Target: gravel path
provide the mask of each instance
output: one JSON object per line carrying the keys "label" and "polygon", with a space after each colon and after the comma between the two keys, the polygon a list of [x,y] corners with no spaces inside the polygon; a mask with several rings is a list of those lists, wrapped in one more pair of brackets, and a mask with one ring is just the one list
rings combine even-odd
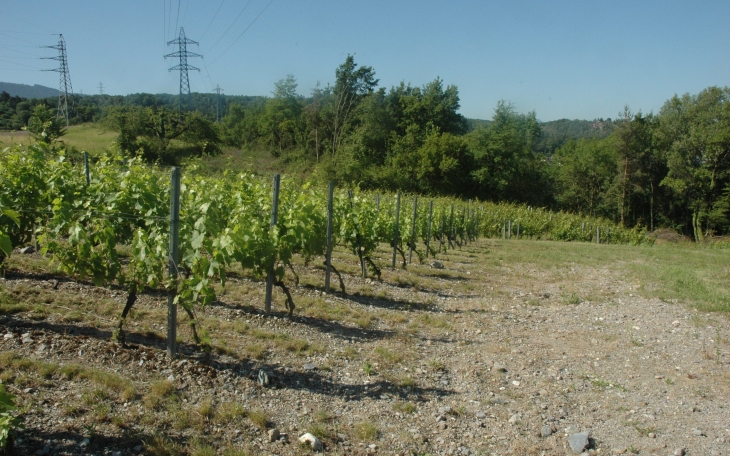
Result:
{"label": "gravel path", "polygon": [[[315,317],[305,305],[294,319],[266,316],[244,302],[219,303],[204,311],[205,318],[230,324],[212,333],[218,343],[230,347],[207,354],[183,343],[181,359],[168,361],[164,349],[163,297],[146,295],[138,305],[149,313],[130,322],[131,350],[108,341],[115,319],[100,316],[93,326],[53,311],[39,319],[31,310],[0,316],[0,347],[6,368],[3,381],[24,406],[25,426],[17,443],[19,454],[162,454],[160,448],[202,454],[290,454],[307,454],[312,450],[296,440],[307,431],[321,438],[326,454],[587,454],[730,455],[730,325],[726,316],[700,313],[677,304],[637,296],[635,286],[604,269],[565,270],[563,281],[547,280],[545,272],[523,265],[511,266],[511,272],[527,279],[503,285],[497,278],[479,276],[479,258],[443,261],[446,271],[458,272],[457,278],[435,276],[417,288],[345,276],[347,289],[368,290],[368,295],[326,295],[312,287],[293,287],[294,298],[345,311],[372,313],[374,321],[364,328],[351,321]],[[61,368],[74,365],[111,373],[133,385],[133,393],[103,393],[90,375],[68,376]],[[56,288],[88,302],[122,302],[123,293],[65,281]],[[8,295],[55,293],[53,280],[11,277],[1,283]],[[566,301],[561,288],[568,282],[588,290],[583,294],[600,296],[595,302]],[[253,298],[262,294],[263,283],[240,278]],[[241,350],[258,342],[266,352],[258,360]],[[153,393],[165,381],[172,387],[157,404]],[[584,431],[589,434],[586,448],[570,449]],[[158,331],[158,336],[140,332],[143,324]],[[36,365],[23,367],[18,359],[32,360]],[[58,366],[43,372],[44,362]],[[234,413],[235,403],[247,412]],[[273,428],[281,435],[269,438]],[[8,359],[15,358],[11,373]]]}

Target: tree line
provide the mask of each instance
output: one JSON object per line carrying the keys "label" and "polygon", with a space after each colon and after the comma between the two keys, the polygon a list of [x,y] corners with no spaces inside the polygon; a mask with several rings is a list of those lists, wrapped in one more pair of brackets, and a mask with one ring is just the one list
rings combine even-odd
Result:
{"label": "tree line", "polygon": [[153,161],[174,162],[182,155],[213,154],[226,147],[265,151],[288,163],[303,163],[314,178],[367,188],[512,202],[608,218],[626,226],[669,227],[698,240],[730,232],[730,88],[710,87],[695,95],[674,96],[655,114],[634,113],[627,107],[613,120],[538,122],[535,112],[518,113],[509,102],[499,101],[490,120],[467,119],[459,113],[459,89],[437,78],[421,87],[403,83],[388,89],[380,86],[373,67],[358,65],[351,55],[336,70],[334,84],[314,87],[307,96],[299,94],[296,78],[291,75],[275,83],[270,97],[223,97],[222,102],[213,94],[192,94],[178,114],[178,96],[141,94],[122,96],[97,95],[74,98],[76,121],[96,121],[118,132],[117,145],[124,151]]}

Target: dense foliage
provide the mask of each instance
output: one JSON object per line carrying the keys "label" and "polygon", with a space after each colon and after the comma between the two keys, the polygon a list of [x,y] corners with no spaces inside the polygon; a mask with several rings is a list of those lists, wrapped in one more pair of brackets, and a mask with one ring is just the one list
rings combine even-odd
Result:
{"label": "dense foliage", "polygon": [[[333,181],[375,191],[399,191],[538,206],[607,218],[625,226],[670,227],[701,241],[704,237],[730,233],[730,119],[729,88],[710,87],[695,95],[673,96],[657,114],[632,113],[627,107],[613,120],[539,122],[535,113],[519,114],[509,102],[499,101],[489,121],[467,120],[459,112],[460,102],[458,88],[438,78],[420,87],[402,83],[389,89],[379,87],[374,68],[357,64],[351,55],[336,69],[334,84],[314,87],[308,96],[299,95],[296,78],[291,75],[275,83],[271,97],[239,97],[193,94],[184,101],[185,112],[177,114],[179,98],[172,95],[133,94],[124,97],[103,95],[73,97],[73,122],[96,120],[118,133],[117,148],[128,156],[139,156],[150,162],[177,163],[186,156],[216,153],[224,146],[268,152],[286,164],[293,163],[319,181]],[[24,126],[37,134],[47,122],[55,100],[34,101],[46,107],[34,108],[30,102],[4,94],[0,98],[0,129]]]}

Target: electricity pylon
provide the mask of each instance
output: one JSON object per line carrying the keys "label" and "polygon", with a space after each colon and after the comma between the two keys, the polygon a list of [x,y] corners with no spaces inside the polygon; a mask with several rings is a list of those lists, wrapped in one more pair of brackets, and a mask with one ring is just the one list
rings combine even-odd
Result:
{"label": "electricity pylon", "polygon": [[65,41],[61,33],[59,36],[59,41],[57,46],[42,46],[44,47],[58,50],[60,54],[56,57],[42,57],[45,59],[49,59],[58,60],[60,63],[59,69],[43,70],[44,71],[54,71],[60,73],[60,80],[58,104],[57,114],[57,118],[64,118],[68,127],[69,123],[69,108],[68,104],[69,94],[73,95],[73,93],[68,66]]}
{"label": "electricity pylon", "polygon": [[183,95],[185,94],[190,98],[190,88],[189,83],[188,70],[195,70],[200,71],[200,69],[187,63],[188,57],[202,57],[202,55],[187,51],[187,44],[193,44],[197,45],[200,43],[186,38],[183,27],[181,27],[179,37],[166,43],[169,45],[178,45],[178,51],[165,55],[164,58],[173,57],[179,57],[179,64],[170,68],[169,71],[174,71],[179,70],[180,74],[180,82],[179,115],[181,118],[183,109]]}
{"label": "electricity pylon", "polygon": [[217,94],[217,98],[216,102],[217,112],[216,110],[217,116],[217,123],[221,122],[220,121],[220,96],[223,89],[220,88],[218,84],[217,84],[215,90]]}

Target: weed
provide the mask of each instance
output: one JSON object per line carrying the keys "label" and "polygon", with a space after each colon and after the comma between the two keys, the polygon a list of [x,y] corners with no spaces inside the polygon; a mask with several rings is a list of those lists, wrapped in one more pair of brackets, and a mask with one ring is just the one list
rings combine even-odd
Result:
{"label": "weed", "polygon": [[329,439],[332,437],[332,432],[324,425],[320,423],[317,423],[309,427],[309,432],[313,435],[322,440]]}
{"label": "weed", "polygon": [[406,376],[399,379],[398,384],[400,387],[405,388],[412,390],[415,386],[415,382],[410,376]]}
{"label": "weed", "polygon": [[438,371],[439,370],[444,370],[445,366],[444,363],[439,360],[434,358],[434,359],[429,360],[428,365],[431,369]]}
{"label": "weed", "polygon": [[266,352],[266,347],[260,344],[255,343],[253,344],[246,345],[245,350],[249,353],[252,358],[259,360],[264,359]]}
{"label": "weed", "polygon": [[197,406],[196,411],[199,415],[205,419],[211,419],[214,415],[214,408],[212,399],[208,398],[204,398]]}
{"label": "weed", "polygon": [[632,422],[632,426],[641,436],[646,437],[648,437],[650,433],[655,433],[656,431],[656,426],[654,426],[643,428],[638,425],[639,424],[633,423]]}
{"label": "weed", "polygon": [[391,350],[385,347],[380,346],[375,348],[373,352],[374,356],[381,362],[387,365],[390,365],[398,363],[403,360],[402,354]]}
{"label": "weed", "polygon": [[236,421],[237,419],[246,415],[246,411],[243,405],[239,403],[235,402],[223,402],[218,408],[216,412],[214,420],[219,423],[224,424]]}
{"label": "weed", "polygon": [[316,422],[323,423],[331,421],[334,419],[334,416],[328,412],[323,410],[322,410],[315,412],[313,417]]}
{"label": "weed", "polygon": [[142,401],[144,406],[152,410],[160,409],[167,398],[172,396],[175,391],[175,387],[173,383],[168,380],[159,380],[152,383],[149,393],[143,397]]}
{"label": "weed", "polygon": [[398,412],[410,414],[415,412],[416,411],[416,407],[413,403],[409,402],[397,402],[393,404],[393,409]]}
{"label": "weed", "polygon": [[354,430],[356,437],[362,440],[371,440],[375,438],[378,434],[378,429],[374,424],[369,421],[363,421],[355,424]]}
{"label": "weed", "polygon": [[156,434],[145,441],[144,449],[146,454],[153,456],[177,456],[183,454],[182,448],[172,440],[161,434]]}
{"label": "weed", "polygon": [[364,371],[366,375],[371,376],[374,370],[372,365],[369,361],[365,361],[363,367],[363,371]]}
{"label": "weed", "polygon": [[264,411],[260,409],[256,409],[249,412],[248,415],[249,420],[256,426],[264,431],[266,429],[268,421],[268,417]]}

